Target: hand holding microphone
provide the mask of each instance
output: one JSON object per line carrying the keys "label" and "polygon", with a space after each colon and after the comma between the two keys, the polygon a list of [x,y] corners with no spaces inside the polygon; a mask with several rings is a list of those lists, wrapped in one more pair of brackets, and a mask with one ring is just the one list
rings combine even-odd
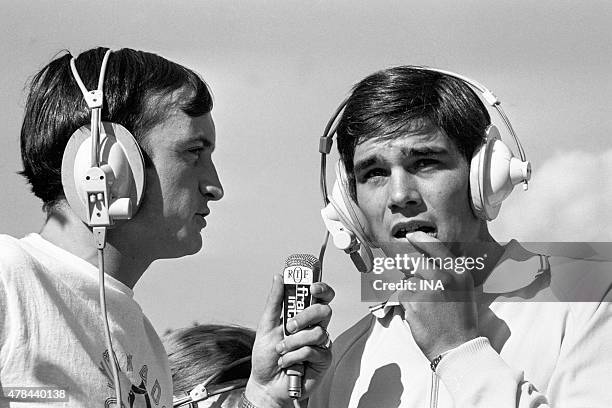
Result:
{"label": "hand holding microphone", "polygon": [[[252,370],[245,392],[247,398],[258,408],[274,408],[287,406],[292,402],[287,389],[291,380],[296,389],[301,384],[301,399],[310,395],[331,363],[331,352],[328,347],[329,343],[329,336],[326,329],[331,317],[331,309],[328,305],[335,295],[333,289],[321,282],[304,285],[316,303],[305,305],[298,314],[289,312],[293,304],[297,309],[305,300],[306,292],[303,287],[298,293],[297,286],[288,288],[286,313],[288,317],[282,323],[280,318],[282,313],[285,288],[283,274],[275,274],[271,291],[258,327],[252,355]],[[297,265],[303,272],[306,268],[315,271],[321,268],[314,263],[298,264],[310,258],[299,255],[289,257],[284,272],[295,271]],[[295,374],[296,365],[303,365],[303,375]],[[291,288],[295,296],[300,292],[300,299],[296,296],[290,306]],[[297,395],[295,390],[291,393]]]}
{"label": "hand holding microphone", "polygon": [[[291,336],[291,332],[288,330],[287,323],[305,309],[315,302],[310,291],[310,285],[319,282],[321,273],[320,263],[318,259],[312,255],[308,254],[294,254],[287,259],[283,273],[284,294],[283,305],[283,324],[285,337]],[[286,369],[286,372],[289,378],[288,391],[289,398],[298,399],[302,397],[302,378],[304,374],[304,368],[303,364],[297,364]]]}

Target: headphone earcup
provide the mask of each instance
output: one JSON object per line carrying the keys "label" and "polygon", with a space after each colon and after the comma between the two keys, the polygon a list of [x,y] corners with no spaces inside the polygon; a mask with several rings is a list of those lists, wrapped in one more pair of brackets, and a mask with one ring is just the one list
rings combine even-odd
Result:
{"label": "headphone earcup", "polygon": [[480,219],[489,221],[495,219],[499,213],[503,200],[509,196],[515,185],[530,178],[531,170],[529,162],[515,158],[511,150],[502,140],[498,128],[491,124],[486,130],[486,142],[477,149],[470,163],[470,191],[472,207],[475,215]]}
{"label": "headphone earcup", "polygon": [[359,271],[366,273],[371,271],[373,267],[373,255],[371,250],[372,244],[368,238],[367,227],[367,220],[359,208],[356,202],[351,198],[349,182],[344,166],[340,160],[336,165],[336,181],[332,190],[332,194],[329,199],[340,221],[344,226],[348,230],[355,235],[359,245],[359,253],[353,252],[350,254],[353,262]]}
{"label": "headphone earcup", "polygon": [[[110,224],[117,220],[124,219],[130,219],[137,211],[142,201],[145,185],[145,177],[144,162],[141,150],[131,133],[118,123],[103,122],[100,131],[100,170],[106,177],[106,185],[109,195],[108,199]],[[70,138],[64,151],[61,174],[65,197],[74,212],[87,224],[91,225],[88,194],[85,188],[85,179],[91,170],[91,137],[90,126],[86,125],[75,131]]]}
{"label": "headphone earcup", "polygon": [[485,206],[486,200],[484,191],[485,181],[485,173],[487,173],[490,163],[492,143],[489,136],[490,133],[488,128],[487,130],[485,142],[476,149],[470,163],[470,169],[469,178],[472,209],[476,217],[480,219],[486,220],[490,219]]}
{"label": "headphone earcup", "polygon": [[343,164],[339,159],[336,166],[336,173],[338,190],[340,194],[343,203],[344,211],[350,220],[353,227],[351,228],[356,234],[359,237],[360,241],[369,243],[368,236],[368,222],[357,204],[350,195],[350,182]]}

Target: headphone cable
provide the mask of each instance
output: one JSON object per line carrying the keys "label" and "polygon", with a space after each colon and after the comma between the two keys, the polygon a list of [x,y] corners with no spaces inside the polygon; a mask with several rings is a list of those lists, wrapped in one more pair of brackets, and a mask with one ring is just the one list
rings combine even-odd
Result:
{"label": "headphone cable", "polygon": [[117,408],[122,406],[121,391],[117,365],[118,363],[112,344],[106,306],[105,285],[103,247],[104,249],[105,243],[106,227],[94,227],[93,230],[97,245],[99,278],[99,295],[103,318],[105,334],[106,344],[109,357],[109,362],[112,372],[117,404]]}

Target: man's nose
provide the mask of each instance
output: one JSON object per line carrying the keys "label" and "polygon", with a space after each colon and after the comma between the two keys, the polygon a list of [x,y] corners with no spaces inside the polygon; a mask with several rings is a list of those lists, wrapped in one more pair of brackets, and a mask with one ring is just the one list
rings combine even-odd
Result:
{"label": "man's nose", "polygon": [[388,186],[388,206],[392,211],[397,211],[411,207],[416,207],[422,204],[422,198],[418,188],[418,184],[413,175],[403,169],[392,173]]}
{"label": "man's nose", "polygon": [[222,186],[215,166],[212,163],[211,166],[203,172],[202,179],[200,185],[200,189],[203,195],[212,201],[217,201],[221,199],[224,195],[224,191]]}

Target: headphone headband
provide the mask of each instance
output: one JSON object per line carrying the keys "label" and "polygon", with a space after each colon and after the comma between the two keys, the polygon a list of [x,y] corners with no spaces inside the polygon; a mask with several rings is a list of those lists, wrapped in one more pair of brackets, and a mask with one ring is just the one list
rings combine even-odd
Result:
{"label": "headphone headband", "polygon": [[103,86],[106,68],[109,57],[112,52],[109,48],[105,53],[101,66],[98,82],[98,86],[96,90],[88,91],[85,86],[76,68],[76,60],[73,56],[70,62],[71,72],[81,91],[89,109],[91,110],[91,134],[92,138],[91,155],[91,166],[95,167],[99,166],[99,145],[101,121],[101,111],[103,104]]}
{"label": "headphone headband", "polygon": [[90,109],[102,107],[102,100],[97,101],[91,100],[89,95],[93,95],[93,93],[97,91],[101,94],[103,93],[103,86],[105,75],[105,73],[109,57],[113,50],[108,49],[105,53],[102,63],[98,81],[98,85],[96,90],[88,91],[85,86],[76,68],[76,60],[73,56],[70,62],[71,71]]}

